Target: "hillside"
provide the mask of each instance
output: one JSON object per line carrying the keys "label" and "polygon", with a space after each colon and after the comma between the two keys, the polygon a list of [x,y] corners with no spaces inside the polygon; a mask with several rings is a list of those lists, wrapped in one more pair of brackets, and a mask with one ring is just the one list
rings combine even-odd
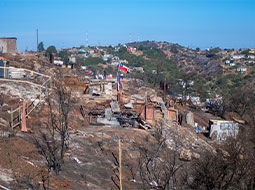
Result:
{"label": "hillside", "polygon": [[147,41],[145,42],[141,42],[129,43],[126,45],[137,47],[139,50],[139,47],[143,47],[156,48],[161,50],[166,54],[169,59],[173,60],[173,62],[178,68],[187,73],[192,72],[193,74],[193,72],[199,75],[205,76],[209,76],[213,77],[218,76],[222,74],[221,59],[217,58],[208,58],[206,55],[191,49],[176,44],[165,42],[161,42]]}

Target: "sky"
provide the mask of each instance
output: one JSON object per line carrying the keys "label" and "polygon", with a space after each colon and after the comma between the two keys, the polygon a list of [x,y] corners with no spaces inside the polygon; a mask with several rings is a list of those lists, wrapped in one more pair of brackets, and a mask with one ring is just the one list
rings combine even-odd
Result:
{"label": "sky", "polygon": [[38,29],[39,38],[44,44],[45,48],[51,45],[55,45],[58,49],[86,45],[86,32],[88,35],[88,44],[92,46],[97,45],[115,45],[129,42],[146,40],[165,41],[182,45],[187,47],[194,48],[198,47],[203,49],[212,47],[231,48],[255,48],[255,26],[254,22],[255,14],[255,0],[0,0],[0,8],[1,12],[0,23],[0,37],[18,37],[17,44],[22,51],[26,49],[31,50],[36,50],[36,30]]}

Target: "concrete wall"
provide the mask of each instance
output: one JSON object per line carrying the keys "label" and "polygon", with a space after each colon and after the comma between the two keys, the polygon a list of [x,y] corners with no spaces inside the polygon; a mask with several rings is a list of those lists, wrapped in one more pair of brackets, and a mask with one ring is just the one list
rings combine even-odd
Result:
{"label": "concrete wall", "polygon": [[168,119],[172,121],[178,121],[178,110],[172,108],[168,108]]}
{"label": "concrete wall", "polygon": [[154,106],[152,105],[149,105],[145,106],[145,115],[146,121],[149,121],[154,120]]}
{"label": "concrete wall", "polygon": [[14,38],[0,38],[0,52],[3,53],[16,54],[16,40],[18,39]]}
{"label": "concrete wall", "polygon": [[237,123],[229,122],[222,122],[222,123],[215,125],[211,125],[210,133],[210,137],[212,138],[216,138],[217,141],[221,141],[226,139],[226,137],[233,137],[235,138],[238,134],[239,128]]}

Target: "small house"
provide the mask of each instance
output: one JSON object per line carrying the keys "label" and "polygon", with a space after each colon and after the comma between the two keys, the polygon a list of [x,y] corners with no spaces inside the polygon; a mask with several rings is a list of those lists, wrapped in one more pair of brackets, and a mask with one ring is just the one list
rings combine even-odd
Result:
{"label": "small house", "polygon": [[237,72],[244,73],[247,71],[247,68],[243,67],[240,67],[236,69]]}
{"label": "small house", "polygon": [[235,55],[231,57],[233,58],[231,59],[236,59],[234,60],[238,59],[242,59],[246,56],[242,55]]}
{"label": "small house", "polygon": [[251,59],[255,59],[255,55],[248,55],[248,58]]}
{"label": "small house", "polygon": [[56,65],[62,66],[64,63],[61,59],[62,58],[56,57],[55,56],[54,63]]}
{"label": "small house", "polygon": [[129,47],[127,50],[127,52],[135,52],[136,50],[136,48],[134,47]]}
{"label": "small house", "polygon": [[16,52],[16,42],[17,38],[15,37],[10,37],[6,38],[0,38],[0,53],[3,53],[14,54],[15,56]]}
{"label": "small house", "polygon": [[230,63],[230,60],[226,60],[225,63],[227,65],[231,64]]}
{"label": "small house", "polygon": [[107,61],[113,57],[111,54],[106,54],[103,56],[103,60],[106,61]]}

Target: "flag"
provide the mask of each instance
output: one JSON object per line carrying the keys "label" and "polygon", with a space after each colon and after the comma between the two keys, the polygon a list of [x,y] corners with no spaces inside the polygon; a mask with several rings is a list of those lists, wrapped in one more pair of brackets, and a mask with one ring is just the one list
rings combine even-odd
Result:
{"label": "flag", "polygon": [[122,70],[127,72],[128,71],[128,67],[127,67],[122,64],[119,65],[119,70]]}

